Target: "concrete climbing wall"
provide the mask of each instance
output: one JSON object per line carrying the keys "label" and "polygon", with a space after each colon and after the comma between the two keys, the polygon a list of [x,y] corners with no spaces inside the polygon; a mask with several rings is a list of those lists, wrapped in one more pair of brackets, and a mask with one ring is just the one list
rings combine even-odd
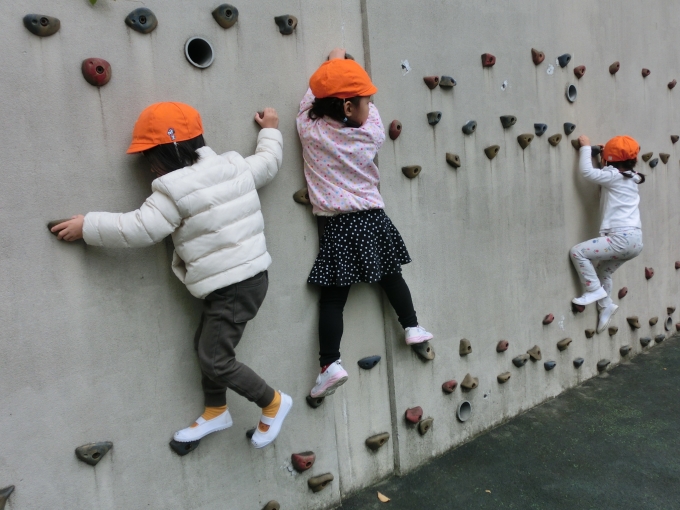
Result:
{"label": "concrete climbing wall", "polygon": [[[679,155],[669,136],[680,133],[676,91],[666,85],[680,76],[677,28],[680,16],[671,2],[625,0],[612,5],[583,1],[454,2],[429,0],[418,5],[374,0],[264,1],[238,3],[239,21],[226,31],[209,14],[218,2],[146,2],[159,19],[158,28],[148,36],[130,30],[122,21],[140,2],[108,0],[46,3],[31,0],[0,5],[2,160],[0,207],[6,226],[0,234],[0,344],[4,349],[0,361],[0,486],[17,485],[7,508],[259,508],[274,498],[285,508],[329,508],[339,504],[343,495],[396,472],[406,472],[447,449],[597,373],[597,360],[620,361],[619,346],[629,344],[640,353],[639,337],[661,334],[667,306],[678,306],[678,229]],[[135,119],[144,106],[163,99],[189,102],[202,112],[208,144],[218,151],[253,152],[257,130],[251,115],[268,104],[279,109],[284,140],[284,166],[274,182],[261,192],[268,247],[273,257],[268,298],[238,347],[241,358],[296,401],[277,444],[258,452],[250,447],[244,432],[256,424],[259,410],[236,395],[228,395],[235,426],[203,440],[197,450],[180,458],[166,445],[174,431],[189,424],[202,409],[199,372],[191,344],[201,307],[170,272],[170,242],[132,252],[58,243],[44,228],[48,220],[91,210],[127,211],[136,208],[148,194],[151,178],[141,158],[124,155]],[[317,292],[304,283],[319,244],[310,210],[293,202],[290,195],[305,184],[294,120],[308,77],[334,46],[343,46],[370,70],[380,91],[374,98],[386,125],[398,118],[405,126],[399,140],[387,141],[379,156],[386,210],[402,234],[415,262],[404,269],[422,323],[435,333],[436,360],[424,363],[404,344],[392,310],[376,288],[357,284],[347,305],[343,358],[351,380],[316,410],[304,403],[316,371]],[[576,152],[568,142],[581,132],[600,142],[624,132],[639,139],[643,152],[671,153],[669,164],[640,165],[649,178],[641,188],[645,251],[615,274],[615,289],[629,287],[615,321],[619,333],[586,339],[583,330],[596,327],[595,309],[574,315],[569,300],[581,291],[568,259],[569,247],[598,233],[597,190],[576,175]],[[215,63],[203,71],[190,66],[183,56],[184,41],[193,35],[207,38],[215,49]],[[99,89],[84,82],[79,65],[88,57],[106,58],[114,69],[110,83]],[[26,31],[20,19],[29,12],[59,17],[60,32],[41,39]],[[74,447],[103,439],[114,442],[113,450],[94,468],[77,461]],[[404,422],[403,411],[419,404],[435,424],[424,437]],[[461,381],[467,372],[480,379],[478,389],[444,395],[440,385],[449,378]],[[290,470],[290,453],[314,450],[318,459],[310,471],[299,475]],[[293,35],[282,37],[272,19],[280,14],[294,14],[300,21]],[[427,89],[422,76],[451,75],[459,82],[453,90]],[[510,360],[537,344],[544,360],[516,369]],[[548,132],[522,151],[516,135],[533,132],[533,123],[548,123]],[[326,490],[313,494],[307,487],[308,477],[329,472],[336,478]],[[392,439],[376,453],[364,447],[366,437],[388,431]],[[563,131],[564,121],[578,125],[575,134],[551,148],[546,137]],[[464,425],[455,419],[456,406],[465,399],[472,403],[472,416]],[[377,353],[384,358],[372,371],[361,371],[355,361]],[[416,163],[424,168],[418,179],[408,180],[399,169]],[[456,171],[444,162],[447,151],[459,154],[463,165]],[[570,105],[563,93],[568,82],[578,86],[578,99]],[[461,358],[457,346],[462,337],[472,341],[472,354]],[[482,68],[480,55],[486,51],[498,57],[494,68]],[[518,116],[517,124],[504,131],[498,118],[505,114]],[[531,62],[531,47],[544,51],[547,59],[537,67]],[[463,135],[461,125],[474,118],[479,124],[474,135]],[[427,123],[426,112],[442,111],[442,121],[433,128]],[[631,332],[624,319],[638,315],[643,328]],[[555,343],[568,336],[574,340],[566,351],[558,353]],[[499,144],[499,155],[489,162],[483,148]],[[564,52],[573,56],[564,70],[554,60]],[[511,342],[507,353],[494,351],[500,338]],[[512,379],[500,386],[495,376],[508,370]],[[612,77],[607,67],[618,59],[622,69]],[[580,81],[572,71],[579,64],[588,68]],[[550,373],[542,367],[546,359],[558,362]],[[551,312],[556,320],[546,327],[540,321]],[[654,278],[645,280],[644,267],[654,267]],[[586,361],[577,371],[571,361],[578,356]]]}

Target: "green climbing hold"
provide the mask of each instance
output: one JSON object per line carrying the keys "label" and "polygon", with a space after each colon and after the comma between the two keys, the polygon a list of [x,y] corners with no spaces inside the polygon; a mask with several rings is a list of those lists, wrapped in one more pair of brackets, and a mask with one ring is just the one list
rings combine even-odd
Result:
{"label": "green climbing hold", "polygon": [[218,24],[223,28],[227,29],[233,26],[238,20],[239,11],[235,6],[228,4],[222,4],[213,10],[212,13],[213,17]]}
{"label": "green climbing hold", "polygon": [[57,18],[49,16],[37,14],[27,14],[23,19],[24,26],[33,34],[40,37],[47,37],[52,35],[59,31],[60,27],[60,20]]}
{"label": "green climbing hold", "polygon": [[386,444],[390,437],[390,435],[387,431],[383,433],[379,434],[370,437],[366,439],[365,443],[368,448],[374,451],[376,451],[380,448],[385,444]]}
{"label": "green climbing hold", "polygon": [[334,478],[333,474],[328,473],[321,475],[309,479],[308,484],[309,488],[314,492],[318,492],[324,489]]}
{"label": "green climbing hold", "polygon": [[79,447],[75,449],[76,458],[92,466],[96,466],[99,462],[113,446],[113,442],[107,442],[90,443]]}
{"label": "green climbing hold", "polygon": [[129,13],[125,20],[125,24],[130,28],[142,34],[147,34],[153,31],[157,27],[158,23],[157,17],[155,15],[151,10],[145,7],[140,7]]}

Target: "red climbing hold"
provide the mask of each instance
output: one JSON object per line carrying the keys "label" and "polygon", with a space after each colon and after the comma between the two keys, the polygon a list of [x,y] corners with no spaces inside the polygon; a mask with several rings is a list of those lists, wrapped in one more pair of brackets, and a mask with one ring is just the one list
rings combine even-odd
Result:
{"label": "red climbing hold", "polygon": [[586,71],[586,67],[583,65],[582,65],[574,68],[574,73],[577,78],[578,79],[582,78],[584,75]]}
{"label": "red climbing hold", "polygon": [[506,352],[509,346],[509,342],[506,340],[500,340],[497,345],[496,350],[498,352]]}
{"label": "red climbing hold", "polygon": [[675,325],[676,329],[676,331],[680,332],[680,323],[676,323]]}
{"label": "red climbing hold", "polygon": [[99,58],[88,58],[83,61],[81,67],[82,73],[87,82],[94,86],[100,87],[107,84],[111,78],[112,73],[110,64],[106,60]]}
{"label": "red climbing hold", "polygon": [[626,296],[628,291],[627,287],[624,287],[620,289],[618,293],[618,298],[621,299]]}
{"label": "red climbing hold", "polygon": [[645,78],[651,74],[651,71],[649,69],[645,68],[642,69],[642,74],[643,78]]}
{"label": "red climbing hold", "polygon": [[543,325],[547,325],[552,323],[554,321],[554,317],[553,314],[549,314],[544,317],[543,322],[542,320]]}
{"label": "red climbing hold", "polygon": [[677,84],[677,82],[675,79],[668,83],[668,88],[672,90]]}
{"label": "red climbing hold", "polygon": [[407,409],[405,413],[405,419],[410,423],[417,424],[421,419],[423,415],[423,409],[419,406],[413,408]]}
{"label": "red climbing hold", "polygon": [[427,76],[423,78],[423,79],[429,89],[433,90],[434,89],[439,85],[439,77],[437,76]]}
{"label": "red climbing hold", "polygon": [[651,279],[654,275],[654,272],[653,268],[649,267],[645,267],[645,276],[647,280]]}
{"label": "red climbing hold", "polygon": [[572,312],[576,314],[576,313],[580,313],[584,312],[585,308],[585,306],[584,305],[580,305],[573,303],[572,304]]}
{"label": "red climbing hold", "polygon": [[312,467],[315,461],[316,457],[314,452],[310,451],[299,453],[295,453],[291,455],[291,462],[295,470],[301,473]]}
{"label": "red climbing hold", "polygon": [[544,52],[532,48],[531,51],[532,56],[532,60],[535,65],[539,65],[540,64],[544,61],[545,57],[545,56]]}
{"label": "red climbing hold", "polygon": [[454,392],[454,391],[458,384],[456,380],[449,380],[451,381],[447,381],[442,384],[442,389],[444,392],[449,394]]}
{"label": "red climbing hold", "polygon": [[496,61],[496,57],[489,53],[485,53],[481,55],[482,63],[483,67],[491,67],[495,65]]}
{"label": "red climbing hold", "polygon": [[393,120],[390,125],[389,130],[389,136],[391,140],[396,140],[399,136],[401,134],[402,126],[401,122],[397,120]]}
{"label": "red climbing hold", "polygon": [[680,261],[676,261],[675,263],[675,267],[676,271],[678,269],[680,269]]}

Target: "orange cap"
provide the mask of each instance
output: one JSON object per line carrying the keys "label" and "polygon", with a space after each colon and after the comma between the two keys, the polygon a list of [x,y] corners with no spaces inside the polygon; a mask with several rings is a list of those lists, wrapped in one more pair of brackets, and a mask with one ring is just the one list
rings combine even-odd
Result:
{"label": "orange cap", "polygon": [[204,133],[200,114],[191,106],[176,102],[162,102],[153,104],[142,111],[136,122],[133,131],[132,141],[127,151],[128,154],[141,152],[162,144],[185,141],[196,137]]}
{"label": "orange cap", "polygon": [[608,141],[605,146],[603,152],[603,157],[606,162],[615,162],[624,161],[637,158],[640,148],[639,144],[631,137],[623,135],[625,136],[617,136]]}
{"label": "orange cap", "polygon": [[313,94],[317,98],[335,97],[339,98],[346,99],[358,96],[369,96],[376,93],[378,89],[374,86],[365,70],[354,60],[346,59],[333,59],[323,63],[319,68],[312,76],[309,84]]}

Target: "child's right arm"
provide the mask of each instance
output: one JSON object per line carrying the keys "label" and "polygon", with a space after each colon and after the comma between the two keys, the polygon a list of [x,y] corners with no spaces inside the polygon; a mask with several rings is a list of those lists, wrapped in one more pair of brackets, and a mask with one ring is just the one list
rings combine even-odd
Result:
{"label": "child's right arm", "polygon": [[258,141],[256,151],[254,155],[245,158],[246,163],[250,166],[250,170],[253,176],[256,188],[259,188],[271,182],[282,165],[282,146],[283,142],[281,133],[278,129],[278,116],[276,110],[272,108],[265,108],[262,115],[256,114],[255,119],[262,129],[258,135]]}
{"label": "child's right arm", "polygon": [[579,139],[581,146],[579,152],[579,169],[584,178],[589,181],[603,186],[608,187],[619,175],[618,171],[605,170],[595,169],[592,164],[592,158],[590,141],[587,136],[582,135]]}

